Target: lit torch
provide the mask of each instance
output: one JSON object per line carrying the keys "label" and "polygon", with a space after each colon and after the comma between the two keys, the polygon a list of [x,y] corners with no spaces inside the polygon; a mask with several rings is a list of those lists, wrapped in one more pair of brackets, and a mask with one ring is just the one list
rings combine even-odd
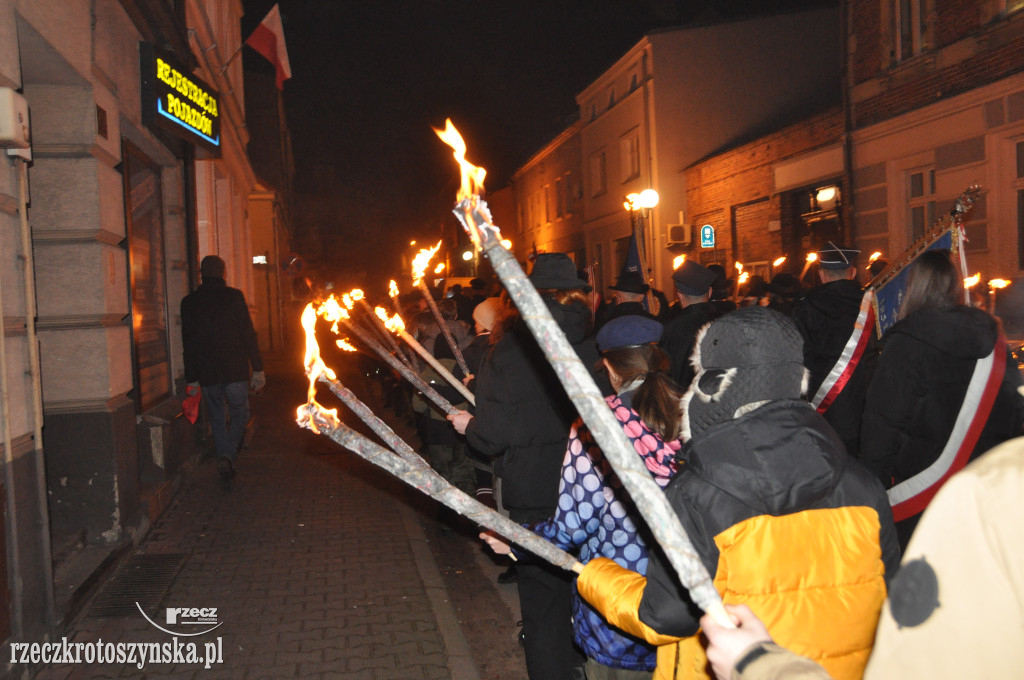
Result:
{"label": "lit torch", "polygon": [[[330,439],[475,522],[496,532],[511,542],[522,546],[558,567],[577,572],[582,571],[582,565],[570,555],[526,528],[491,509],[453,486],[427,465],[424,460],[339,381],[321,359],[314,331],[317,313],[310,303],[301,316],[306,333],[305,369],[310,381],[308,401],[297,409],[297,424]],[[315,401],[315,386],[317,381],[324,383],[393,450],[388,450],[347,427],[338,419],[336,410],[326,410]],[[333,314],[335,310],[323,308],[326,314]]]}
{"label": "lit torch", "polygon": [[817,253],[813,252],[807,254],[804,266],[798,278],[802,281],[807,272],[813,263],[817,261]]}
{"label": "lit torch", "polygon": [[738,274],[737,282],[734,290],[733,299],[733,303],[738,303],[740,290],[740,285],[746,281],[744,277],[744,265],[738,261],[733,264]]}
{"label": "lit torch", "polygon": [[431,249],[422,249],[413,260],[412,276],[414,284],[418,286],[433,314],[441,331],[450,347],[457,362],[466,376],[471,373],[459,347],[453,336],[445,320],[442,316],[435,301],[423,279],[428,264],[430,260],[440,247],[441,240]]}
{"label": "lit torch", "polygon": [[405,362],[406,357],[392,335],[388,331],[365,299],[365,295],[361,289],[354,289],[348,294],[353,301],[360,303],[361,307],[369,318],[371,318],[371,325],[373,325],[375,330],[392,348],[397,355]]}
{"label": "lit torch", "polygon": [[458,379],[414,338],[405,330],[404,323],[399,314],[389,318],[382,307],[375,307],[376,315],[386,329],[396,334],[403,340],[440,375],[466,398],[469,403],[475,406],[475,397],[465,386],[462,382]]}
{"label": "lit torch", "polygon": [[462,171],[462,181],[454,212],[475,245],[484,251],[535,338],[554,368],[557,376],[674,568],[681,582],[689,591],[693,600],[723,626],[735,627],[722,604],[720,596],[663,491],[652,478],[626,437],[620,425],[593,380],[541,298],[511,253],[500,245],[500,230],[493,224],[485,201],[480,196],[485,171],[465,161],[466,145],[449,119],[444,131],[435,130],[439,137],[451,147]]}
{"label": "lit torch", "polygon": [[1011,283],[1011,281],[999,278],[988,281],[989,293],[989,312],[994,315],[996,308],[996,291],[1008,287]]}
{"label": "lit torch", "polygon": [[459,412],[448,401],[428,384],[411,368],[398,359],[358,325],[352,322],[347,310],[339,304],[332,295],[316,309],[316,313],[332,323],[331,329],[333,333],[338,333],[339,325],[343,325],[358,337],[360,341],[372,349],[382,359],[446,414],[453,414]]}

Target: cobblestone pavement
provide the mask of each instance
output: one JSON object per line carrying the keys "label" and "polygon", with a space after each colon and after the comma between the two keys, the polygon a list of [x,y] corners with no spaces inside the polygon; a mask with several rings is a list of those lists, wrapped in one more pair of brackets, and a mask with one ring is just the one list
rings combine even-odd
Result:
{"label": "cobblestone pavement", "polygon": [[[305,380],[298,366],[269,360],[267,391],[254,399],[255,436],[239,458],[238,473],[230,489],[222,487],[211,459],[189,470],[177,496],[134,552],[186,554],[185,562],[157,611],[146,612],[164,626],[166,607],[217,607],[218,629],[202,635],[176,638],[180,644],[197,640],[199,654],[205,654],[207,643],[222,659],[207,669],[201,663],[125,664],[60,665],[41,669],[36,680],[78,680],[96,678],[347,678],[355,680],[526,680],[522,651],[515,640],[518,613],[515,585],[498,585],[494,579],[506,566],[486,556],[473,530],[454,520],[442,525],[437,505],[329,440],[300,429],[294,423],[295,407],[305,400]],[[139,614],[116,617],[95,617],[87,606],[65,634],[71,642],[173,643],[172,636],[155,628]],[[416,445],[408,425],[375,406],[410,443]],[[373,390],[357,375],[348,386],[358,393]],[[359,396],[374,406],[368,394]]]}

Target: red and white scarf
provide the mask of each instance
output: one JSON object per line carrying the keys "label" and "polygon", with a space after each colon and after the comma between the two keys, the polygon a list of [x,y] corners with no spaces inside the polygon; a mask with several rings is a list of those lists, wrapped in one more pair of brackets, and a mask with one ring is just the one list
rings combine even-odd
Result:
{"label": "red and white scarf", "polygon": [[978,359],[952,431],[939,457],[923,471],[889,489],[888,494],[895,520],[900,521],[914,516],[923,511],[945,481],[967,464],[987,421],[1004,376],[1006,365],[1006,340],[1000,334],[992,352],[985,357]]}
{"label": "red and white scarf", "polygon": [[863,297],[853,331],[838,360],[821,384],[810,402],[820,414],[825,412],[848,383],[863,355],[875,327],[874,293],[869,289]]}

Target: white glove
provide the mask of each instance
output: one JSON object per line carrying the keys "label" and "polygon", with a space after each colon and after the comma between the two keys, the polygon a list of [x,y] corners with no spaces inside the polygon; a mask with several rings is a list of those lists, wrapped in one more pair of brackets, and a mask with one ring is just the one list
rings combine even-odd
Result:
{"label": "white glove", "polygon": [[250,386],[253,391],[257,392],[263,389],[266,384],[265,371],[255,371],[252,376]]}

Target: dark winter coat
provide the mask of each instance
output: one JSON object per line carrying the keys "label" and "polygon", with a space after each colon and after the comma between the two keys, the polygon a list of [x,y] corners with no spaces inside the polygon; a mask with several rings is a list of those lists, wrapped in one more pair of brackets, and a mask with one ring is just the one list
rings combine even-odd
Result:
{"label": "dark winter coat", "polygon": [[[810,373],[808,400],[813,396],[837,362],[853,332],[864,293],[857,283],[851,280],[840,280],[818,286],[810,290],[795,306],[792,316],[804,340],[804,364]],[[877,362],[878,353],[876,337],[873,328],[867,345],[847,384],[823,414],[839,435],[850,455],[859,457],[861,424],[867,390]]]}
{"label": "dark winter coat", "polygon": [[181,302],[182,332],[186,383],[198,382],[203,386],[249,381],[251,371],[263,371],[263,364],[256,336],[243,293],[237,289],[228,287],[222,278],[204,277],[203,283]]}
{"label": "dark winter coat", "polygon": [[[885,597],[885,578],[897,571],[900,555],[891,512],[884,489],[868,471],[845,454],[835,432],[809,404],[798,399],[769,402],[744,415],[701,432],[684,447],[685,464],[666,489],[666,495],[725,603],[745,602],[763,619],[779,643],[825,664],[834,677],[860,677],[871,649],[876,622]],[[577,582],[581,594],[618,626],[659,646],[657,678],[703,677],[706,660],[697,636],[701,611],[690,599],[661,551],[653,548],[646,580],[595,560],[588,564]]]}
{"label": "dark winter coat", "polygon": [[[510,509],[513,519],[520,522],[537,521],[549,517],[555,509],[562,462],[576,411],[550,364],[523,321],[519,319],[504,334],[487,355],[477,375],[475,395],[476,401],[475,415],[467,426],[466,437],[472,447],[491,458],[503,454],[502,475],[503,504]],[[588,335],[591,311],[583,304],[564,306],[546,298],[549,310],[586,365],[591,367],[597,358],[596,344]]]}
{"label": "dark winter coat", "polygon": [[[892,326],[883,337],[881,358],[868,391],[861,436],[861,460],[889,488],[921,472],[938,458],[951,434],[977,360],[992,352],[998,336],[996,319],[981,310],[960,305],[919,310]],[[1022,399],[1017,390],[1022,378],[1014,362],[1008,356],[1004,378],[984,428],[971,455],[971,460],[997,444],[1021,434],[1022,420]],[[916,522],[916,516],[900,523]],[[1004,346],[997,350],[1009,352]]]}
{"label": "dark winter coat", "polygon": [[690,358],[698,331],[705,325],[721,315],[719,309],[710,302],[689,304],[665,324],[664,331],[660,346],[669,355],[671,362],[671,377],[684,391],[692,381],[695,374],[690,363]]}
{"label": "dark winter coat", "polygon": [[621,302],[610,307],[603,319],[603,324],[611,320],[622,316],[635,315],[653,319],[655,317],[645,309],[642,302]]}

